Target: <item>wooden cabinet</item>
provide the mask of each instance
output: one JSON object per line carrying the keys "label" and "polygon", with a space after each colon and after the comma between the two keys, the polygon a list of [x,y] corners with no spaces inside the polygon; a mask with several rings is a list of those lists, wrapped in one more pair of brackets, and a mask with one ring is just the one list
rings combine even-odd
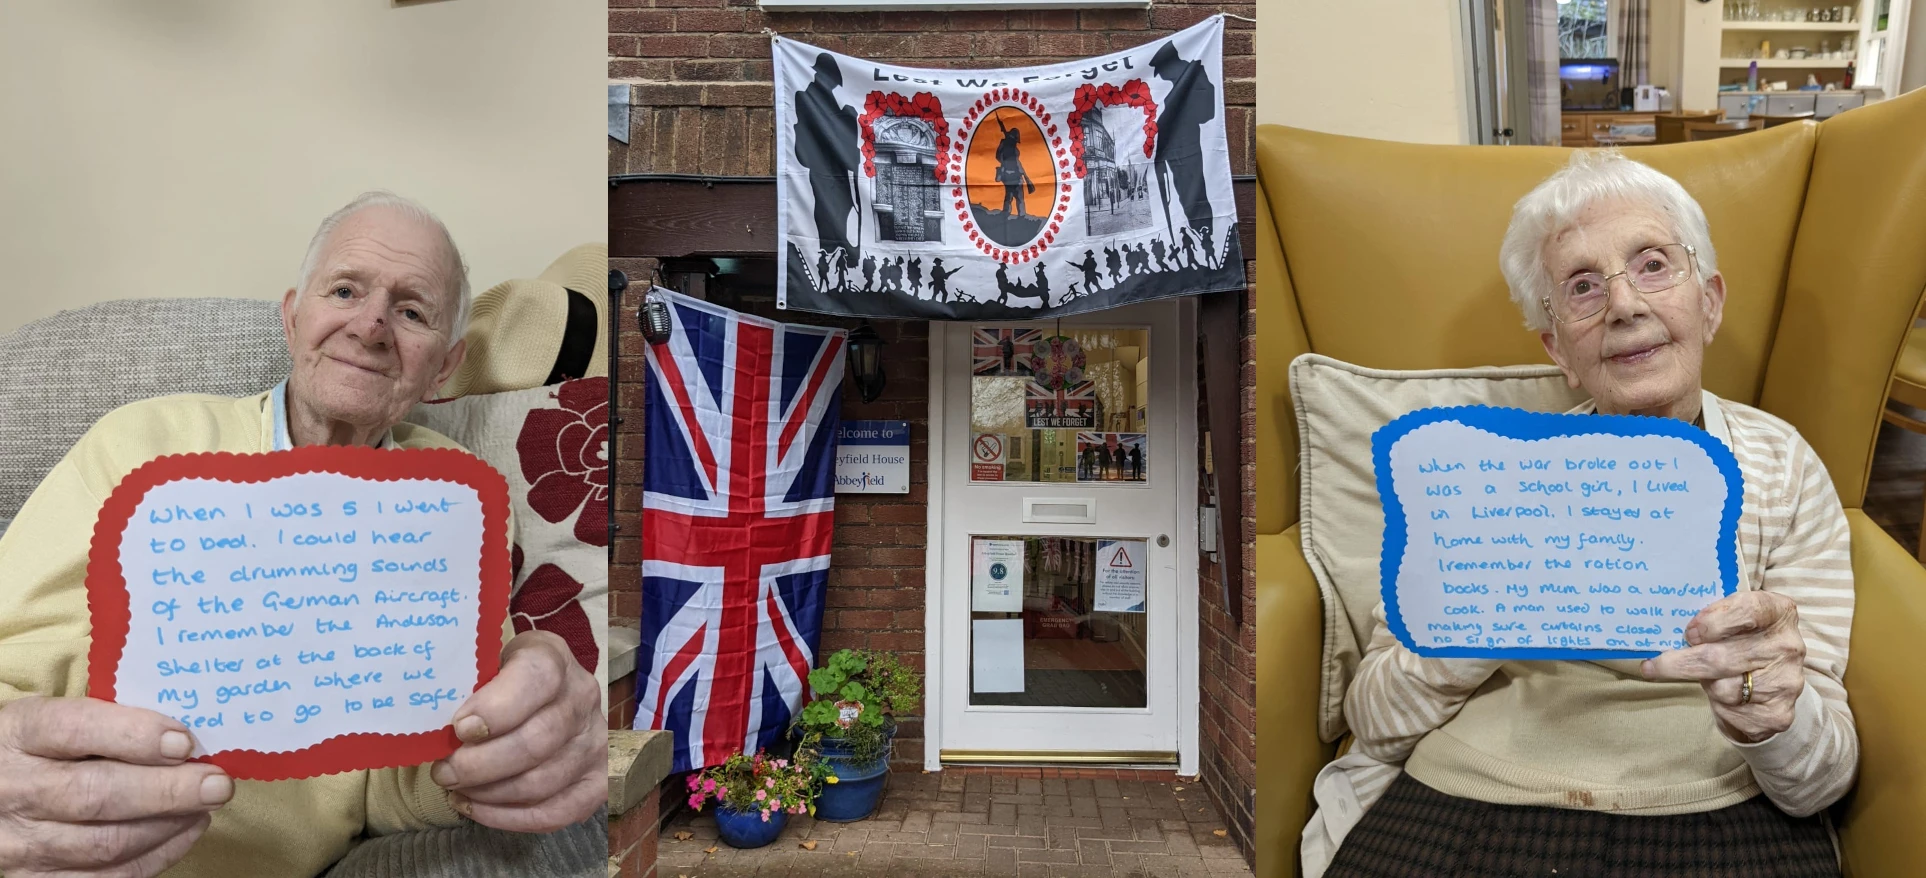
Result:
{"label": "wooden cabinet", "polygon": [[1610,138],[1615,127],[1623,134],[1630,129],[1645,137],[1652,137],[1655,113],[1586,112],[1566,112],[1561,114],[1561,145],[1568,147],[1590,147],[1606,145],[1600,138]]}

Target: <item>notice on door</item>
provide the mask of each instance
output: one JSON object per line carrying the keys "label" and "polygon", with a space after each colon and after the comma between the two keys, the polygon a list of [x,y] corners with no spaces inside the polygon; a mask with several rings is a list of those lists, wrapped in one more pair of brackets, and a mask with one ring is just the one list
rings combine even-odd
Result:
{"label": "notice on door", "polygon": [[1003,481],[1005,476],[1005,465],[1007,457],[1006,437],[1000,434],[990,433],[981,433],[972,435],[971,448],[971,481]]}
{"label": "notice on door", "polygon": [[1143,540],[1103,540],[1098,543],[1095,577],[1096,598],[1095,609],[1100,612],[1145,613],[1145,564],[1147,543]]}
{"label": "notice on door", "polygon": [[1000,619],[996,620],[976,620],[972,622],[973,645],[972,656],[972,690],[977,693],[1020,693],[1025,691],[1023,619]]}
{"label": "notice on door", "polygon": [[1023,608],[1024,541],[975,539],[973,543],[972,612],[1021,612]]}

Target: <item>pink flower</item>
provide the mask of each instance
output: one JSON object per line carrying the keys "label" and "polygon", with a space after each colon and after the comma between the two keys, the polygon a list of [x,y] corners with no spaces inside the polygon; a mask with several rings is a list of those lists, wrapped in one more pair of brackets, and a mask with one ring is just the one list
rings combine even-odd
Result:
{"label": "pink flower", "polygon": [[773,810],[779,810],[783,807],[782,802],[779,797],[772,797],[769,802],[769,808]]}
{"label": "pink flower", "polygon": [[705,779],[702,786],[703,792],[715,792],[717,785],[713,779]]}
{"label": "pink flower", "polygon": [[769,812],[764,810],[761,814],[761,819],[764,823],[769,821]]}
{"label": "pink flower", "polygon": [[704,799],[701,795],[696,794],[689,797],[689,805],[693,808],[699,809],[703,803]]}
{"label": "pink flower", "polygon": [[688,779],[688,789],[692,791],[697,789],[699,784],[700,778],[695,775],[691,775]]}
{"label": "pink flower", "polygon": [[767,798],[767,792],[763,790],[757,790],[755,797],[756,801],[761,801]]}
{"label": "pink flower", "polygon": [[765,787],[769,789],[774,789],[776,782],[774,778],[771,778],[766,781]]}

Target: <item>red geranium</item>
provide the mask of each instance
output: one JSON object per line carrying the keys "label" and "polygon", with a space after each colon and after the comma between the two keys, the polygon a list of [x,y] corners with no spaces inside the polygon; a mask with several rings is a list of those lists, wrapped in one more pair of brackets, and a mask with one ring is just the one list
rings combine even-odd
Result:
{"label": "red geranium", "polygon": [[524,477],[531,485],[527,500],[532,508],[547,521],[558,524],[581,510],[573,531],[578,541],[603,548],[609,544],[607,505],[609,470],[608,378],[600,377],[563,382],[552,395],[562,408],[530,411],[516,442]]}

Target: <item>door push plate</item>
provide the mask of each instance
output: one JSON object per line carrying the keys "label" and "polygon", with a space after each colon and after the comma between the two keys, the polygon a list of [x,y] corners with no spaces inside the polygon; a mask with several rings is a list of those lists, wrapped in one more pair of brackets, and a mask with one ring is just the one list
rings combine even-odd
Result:
{"label": "door push plate", "polygon": [[1096,524],[1095,500],[1087,498],[1037,498],[1025,497],[1024,502],[1024,523],[1077,524]]}

